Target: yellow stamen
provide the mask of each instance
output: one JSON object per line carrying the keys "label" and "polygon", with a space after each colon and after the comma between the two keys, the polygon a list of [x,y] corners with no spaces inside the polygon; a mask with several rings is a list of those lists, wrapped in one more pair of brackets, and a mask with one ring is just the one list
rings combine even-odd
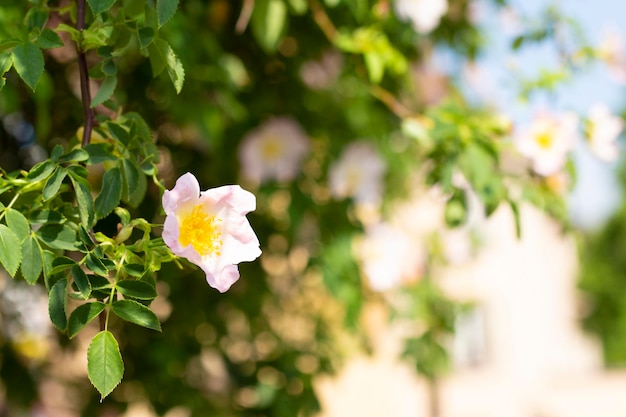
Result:
{"label": "yellow stamen", "polygon": [[540,147],[544,149],[549,149],[552,145],[554,138],[550,131],[545,131],[540,133],[535,136],[535,140]]}
{"label": "yellow stamen", "polygon": [[217,224],[222,220],[205,212],[203,204],[201,204],[195,206],[190,214],[185,217],[180,223],[179,239],[180,245],[187,247],[190,243],[201,256],[210,255],[221,255],[222,235]]}
{"label": "yellow stamen", "polygon": [[265,137],[261,145],[261,153],[264,160],[269,161],[273,161],[282,154],[283,150],[283,146],[277,138],[272,136],[267,136],[269,137]]}

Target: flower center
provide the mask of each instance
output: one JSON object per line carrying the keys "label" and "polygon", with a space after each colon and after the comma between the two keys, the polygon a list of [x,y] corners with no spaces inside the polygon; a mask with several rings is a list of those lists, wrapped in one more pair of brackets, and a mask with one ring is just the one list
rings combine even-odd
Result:
{"label": "flower center", "polygon": [[218,226],[221,219],[215,217],[208,214],[204,211],[204,206],[201,204],[195,206],[190,214],[183,219],[180,225],[179,241],[182,246],[188,246],[190,243],[198,253],[202,256],[214,254],[218,256],[221,254],[222,236]]}
{"label": "flower center", "polygon": [[281,144],[278,139],[272,136],[267,136],[269,137],[265,137],[263,142],[261,145],[261,153],[263,158],[267,161],[271,161],[275,160],[282,154],[283,148]]}
{"label": "flower center", "polygon": [[552,144],[554,139],[550,132],[541,132],[535,136],[535,140],[540,147],[544,149],[548,149],[550,148]]}

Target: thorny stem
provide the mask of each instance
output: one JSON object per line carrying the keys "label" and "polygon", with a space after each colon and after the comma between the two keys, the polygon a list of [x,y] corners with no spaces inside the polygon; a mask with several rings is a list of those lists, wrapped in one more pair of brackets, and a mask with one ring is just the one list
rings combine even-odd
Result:
{"label": "thorny stem", "polygon": [[[85,52],[83,50],[81,45],[77,45],[79,74],[81,91],[81,97],[85,122],[82,141],[82,147],[90,143],[94,120],[94,114],[93,110],[90,106],[91,100],[91,95],[89,83],[88,69]],[[85,28],[85,19],[86,7],[85,0],[77,0],[77,29],[82,32]]]}

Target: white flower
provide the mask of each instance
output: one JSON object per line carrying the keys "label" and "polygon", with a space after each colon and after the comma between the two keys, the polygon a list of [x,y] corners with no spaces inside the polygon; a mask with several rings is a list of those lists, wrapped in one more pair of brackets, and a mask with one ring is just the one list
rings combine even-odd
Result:
{"label": "white flower", "polygon": [[239,279],[238,263],[246,261],[254,261],[261,253],[258,240],[245,215],[256,209],[256,199],[254,195],[237,185],[224,186],[201,191],[198,181],[192,173],[186,173],[178,179],[173,189],[165,191],[162,198],[163,207],[166,214],[162,236],[164,241],[174,254],[184,257],[200,267],[205,273],[208,284],[222,293],[226,291]]}
{"label": "white flower", "polygon": [[278,117],[269,120],[246,135],[239,148],[239,158],[244,177],[257,184],[273,180],[281,182],[286,182],[295,178],[301,169],[301,161],[310,149],[310,142],[308,137],[297,122],[287,117]]}
{"label": "white flower", "polygon": [[626,52],[624,46],[623,38],[620,32],[614,28],[609,28],[605,33],[596,50],[598,58],[605,62],[608,68],[609,73],[614,80],[620,83],[626,83]]}
{"label": "white flower", "polygon": [[543,176],[549,176],[560,170],[567,161],[567,154],[573,147],[576,141],[577,135],[578,117],[572,113],[567,113],[557,116],[547,113],[541,113],[536,116],[529,128],[518,135],[515,140],[516,145],[521,154],[531,159],[534,171]]}
{"label": "white flower", "polygon": [[329,178],[330,193],[336,198],[343,198],[352,197],[358,203],[378,205],[382,197],[383,177],[386,170],[386,164],[371,144],[365,141],[357,141],[346,146],[340,158],[330,167]]}
{"label": "white flower", "polygon": [[398,16],[402,20],[408,20],[413,26],[416,31],[420,33],[430,33],[439,23],[441,18],[446,12],[448,8],[448,4],[447,0],[396,0],[394,3],[395,10]]}
{"label": "white flower", "polygon": [[619,155],[619,151],[617,139],[624,127],[624,122],[621,118],[612,114],[607,106],[600,104],[595,104],[590,108],[586,132],[589,146],[592,152],[599,158],[605,161],[613,161],[617,159]]}
{"label": "white flower", "polygon": [[361,262],[363,272],[371,288],[376,291],[386,291],[397,287],[405,283],[418,278],[422,275],[425,257],[424,249],[417,240],[403,230],[388,223],[380,223],[369,228],[358,248],[357,254]]}
{"label": "white flower", "polygon": [[342,68],[342,55],[335,51],[328,51],[323,54],[319,60],[312,60],[304,62],[300,68],[300,76],[302,80],[309,88],[319,90],[331,87],[336,80]]}

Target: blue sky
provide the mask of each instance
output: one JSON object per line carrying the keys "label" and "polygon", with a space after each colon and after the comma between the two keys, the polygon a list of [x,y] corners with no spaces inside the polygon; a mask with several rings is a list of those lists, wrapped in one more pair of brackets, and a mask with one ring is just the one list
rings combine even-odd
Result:
{"label": "blue sky", "polygon": [[[507,35],[501,19],[488,7],[479,12],[488,31],[489,43],[488,51],[479,62],[487,76],[489,92],[495,95],[495,105],[517,123],[525,123],[538,107],[557,111],[572,110],[584,116],[592,104],[599,102],[605,103],[615,112],[620,112],[626,104],[624,87],[610,78],[605,66],[600,63],[591,66],[576,75],[573,81],[567,83],[557,90],[556,94],[541,94],[531,97],[530,102],[525,104],[517,100],[511,71],[513,67],[525,74],[533,74],[543,67],[554,68],[558,65],[554,48],[548,45],[525,47],[518,53],[510,54],[511,34]],[[581,227],[591,229],[600,225],[619,203],[621,197],[615,179],[612,166],[598,160],[585,149],[585,144],[581,143],[573,155],[578,169],[578,183],[570,198],[572,218]],[[550,4],[556,4],[564,14],[573,18],[583,27],[586,37],[592,46],[599,42],[607,26],[612,26],[623,32],[622,28],[626,27],[626,0],[564,0],[558,1],[536,0],[512,0],[510,4],[524,15],[531,17],[536,16]]]}

